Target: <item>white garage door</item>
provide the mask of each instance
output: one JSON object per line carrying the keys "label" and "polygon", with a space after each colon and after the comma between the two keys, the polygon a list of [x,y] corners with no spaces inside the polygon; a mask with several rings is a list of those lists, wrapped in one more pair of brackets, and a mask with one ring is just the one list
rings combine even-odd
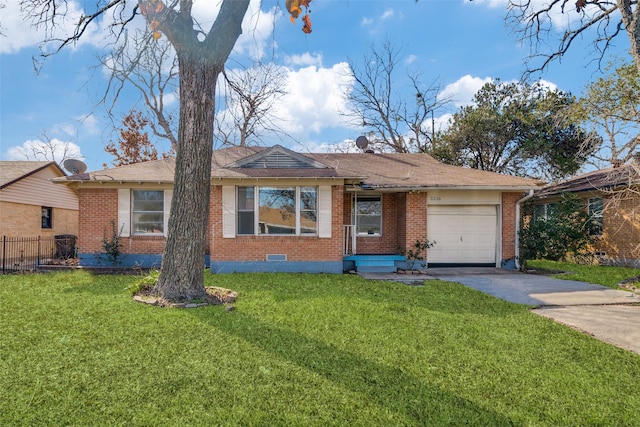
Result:
{"label": "white garage door", "polygon": [[428,250],[428,263],[464,263],[474,264],[496,263],[497,206],[450,206],[430,205],[428,209],[427,234],[429,241],[436,241],[436,245]]}

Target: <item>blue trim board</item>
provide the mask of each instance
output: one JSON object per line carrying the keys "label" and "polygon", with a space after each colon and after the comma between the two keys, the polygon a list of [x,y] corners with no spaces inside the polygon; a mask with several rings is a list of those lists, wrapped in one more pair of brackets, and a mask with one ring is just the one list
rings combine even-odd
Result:
{"label": "blue trim board", "polygon": [[[132,267],[151,268],[160,268],[162,261],[162,254],[122,254],[117,265],[111,263],[105,254],[87,253],[78,253],[79,265],[89,267],[123,267],[128,268]],[[208,268],[210,264],[210,255],[205,255],[203,266]]]}
{"label": "blue trim board", "polygon": [[237,272],[240,273],[263,272],[283,272],[306,273],[318,273],[343,274],[343,266],[342,261],[243,261],[211,261],[210,266],[211,272],[217,274],[224,274]]}

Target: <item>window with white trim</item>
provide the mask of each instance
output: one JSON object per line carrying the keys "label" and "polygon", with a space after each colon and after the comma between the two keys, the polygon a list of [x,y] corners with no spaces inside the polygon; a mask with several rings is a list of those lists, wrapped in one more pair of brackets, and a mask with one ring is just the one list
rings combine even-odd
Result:
{"label": "window with white trim", "polygon": [[381,235],[382,227],[382,195],[367,195],[365,196],[357,194],[354,196],[354,200],[352,220],[356,227],[356,232],[358,235],[379,236]]}
{"label": "window with white trim", "polygon": [[589,198],[588,201],[589,232],[590,235],[595,236],[601,236],[603,231],[603,199],[599,197]]}
{"label": "window with white trim", "polygon": [[318,187],[312,186],[286,186],[281,187],[273,186],[253,186],[249,187],[237,187],[236,196],[236,231],[238,235],[318,235]]}
{"label": "window with white trim", "polygon": [[151,235],[149,234],[162,235],[164,232],[164,218],[165,214],[164,199],[164,190],[131,190],[131,216],[132,234],[137,235]]}
{"label": "window with white trim", "polygon": [[557,203],[548,203],[546,204],[539,204],[534,206],[534,220],[548,220],[554,216],[558,213],[558,207]]}

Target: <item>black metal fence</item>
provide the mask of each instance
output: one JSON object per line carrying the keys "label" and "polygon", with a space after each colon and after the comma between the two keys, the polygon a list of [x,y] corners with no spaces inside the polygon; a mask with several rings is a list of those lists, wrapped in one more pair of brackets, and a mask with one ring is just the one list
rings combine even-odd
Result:
{"label": "black metal fence", "polygon": [[1,273],[10,273],[35,271],[38,266],[49,263],[54,260],[71,258],[75,256],[76,235],[57,235],[49,237],[11,237],[3,236],[0,249],[1,263]]}

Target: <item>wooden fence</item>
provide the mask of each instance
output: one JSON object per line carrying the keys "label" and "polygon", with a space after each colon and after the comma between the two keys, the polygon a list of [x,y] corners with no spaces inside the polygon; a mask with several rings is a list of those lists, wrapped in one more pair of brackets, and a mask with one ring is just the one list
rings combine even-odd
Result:
{"label": "wooden fence", "polygon": [[75,250],[76,236],[72,235],[57,235],[49,237],[11,237],[3,236],[0,249],[1,264],[1,273],[9,273],[34,271],[41,265],[46,264],[56,259],[65,259],[75,257]]}

